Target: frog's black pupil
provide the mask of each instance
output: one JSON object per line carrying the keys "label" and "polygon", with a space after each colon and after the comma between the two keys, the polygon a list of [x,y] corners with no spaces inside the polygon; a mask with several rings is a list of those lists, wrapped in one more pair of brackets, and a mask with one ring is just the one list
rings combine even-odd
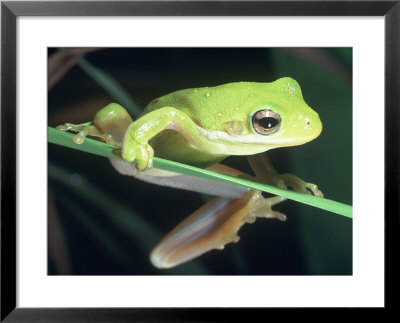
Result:
{"label": "frog's black pupil", "polygon": [[270,129],[275,127],[278,123],[278,120],[274,118],[270,117],[265,117],[258,120],[259,125],[266,129]]}

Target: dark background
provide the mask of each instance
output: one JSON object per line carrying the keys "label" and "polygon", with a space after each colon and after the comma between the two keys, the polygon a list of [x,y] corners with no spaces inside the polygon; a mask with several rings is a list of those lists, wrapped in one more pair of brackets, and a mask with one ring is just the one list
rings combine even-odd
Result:
{"label": "dark background", "polygon": [[[163,275],[167,274],[256,275],[352,275],[352,221],[344,217],[296,202],[286,201],[275,208],[288,216],[288,221],[259,219],[253,224],[244,226],[239,230],[240,243],[227,245],[223,251],[212,251],[186,264],[167,270],[155,269],[149,262],[148,255],[157,242],[178,223],[203,204],[207,198],[199,194],[151,185],[117,173],[105,158],[49,144],[49,254],[48,271],[50,275],[64,274],[83,275]],[[305,145],[272,150],[268,152],[278,172],[291,172],[310,182],[318,184],[327,198],[348,204],[352,203],[352,51],[348,48],[135,48],[118,49],[94,50],[85,56],[86,61],[113,77],[130,95],[139,107],[144,108],[152,99],[176,90],[193,87],[212,86],[235,81],[271,82],[280,77],[289,76],[297,80],[302,88],[305,101],[320,115],[324,128],[320,137]],[[54,127],[65,122],[82,123],[91,120],[96,111],[111,102],[121,102],[111,95],[91,76],[78,65],[74,65],[48,92],[49,126]],[[234,156],[223,162],[249,172],[246,157]],[[58,49],[49,49],[49,56],[58,53]]]}

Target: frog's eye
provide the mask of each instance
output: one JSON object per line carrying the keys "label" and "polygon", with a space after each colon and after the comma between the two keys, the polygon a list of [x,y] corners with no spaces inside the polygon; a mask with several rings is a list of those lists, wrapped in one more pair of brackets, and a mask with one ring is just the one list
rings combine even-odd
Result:
{"label": "frog's eye", "polygon": [[258,133],[264,135],[268,135],[273,133],[277,131],[280,125],[281,121],[279,114],[271,110],[260,110],[253,115],[252,122],[254,130]]}

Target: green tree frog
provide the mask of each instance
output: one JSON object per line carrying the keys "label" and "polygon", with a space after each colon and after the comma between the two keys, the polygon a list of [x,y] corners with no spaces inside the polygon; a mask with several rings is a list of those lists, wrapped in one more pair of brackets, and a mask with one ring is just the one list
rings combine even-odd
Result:
{"label": "green tree frog", "polygon": [[305,103],[299,84],[293,78],[285,77],[270,83],[242,82],[230,83],[218,86],[187,89],[174,92],[152,100],[137,120],[133,121],[125,109],[116,103],[111,103],[96,113],[93,121],[78,125],[67,123],[56,128],[65,131],[69,130],[77,132],[73,139],[76,144],[82,143],[86,136],[93,136],[121,148],[117,152],[123,160],[115,159],[110,160],[115,169],[125,175],[130,175],[142,180],[156,184],[210,194],[217,196],[187,218],[171,231],[151,252],[150,259],[154,266],[161,268],[169,268],[185,262],[213,249],[223,249],[227,243],[238,241],[237,232],[245,222],[254,222],[257,217],[285,219],[285,215],[275,210],[270,207],[286,199],[279,196],[264,199],[259,190],[251,190],[233,185],[220,183],[152,168],[154,156],[209,169],[233,176],[252,177],[235,169],[219,164],[226,157],[232,155],[246,155],[255,174],[254,180],[285,189],[289,186],[296,191],[322,197],[322,193],[316,185],[305,182],[293,174],[278,174],[264,153],[269,149],[287,146],[301,145],[318,137],[322,130],[322,124],[317,113]]}

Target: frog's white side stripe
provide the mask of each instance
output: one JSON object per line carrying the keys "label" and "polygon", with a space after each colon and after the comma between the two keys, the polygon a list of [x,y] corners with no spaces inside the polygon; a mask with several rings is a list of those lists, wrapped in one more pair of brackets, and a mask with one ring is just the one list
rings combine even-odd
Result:
{"label": "frog's white side stripe", "polygon": [[235,143],[265,143],[265,136],[264,138],[259,135],[237,135],[233,136],[223,131],[208,131],[201,127],[197,125],[196,126],[203,136],[212,141],[220,140]]}
{"label": "frog's white side stripe", "polygon": [[[297,137],[299,138],[281,138],[274,140],[273,135],[269,136],[258,135],[256,134],[232,136],[223,131],[208,131],[201,127],[196,125],[197,128],[202,135],[209,140],[209,144],[207,148],[207,152],[214,153],[221,153],[225,155],[251,155],[267,151],[270,149],[285,146],[293,146],[302,144],[312,140],[315,137],[311,136],[306,138]],[[204,151],[205,148],[201,149]]]}

